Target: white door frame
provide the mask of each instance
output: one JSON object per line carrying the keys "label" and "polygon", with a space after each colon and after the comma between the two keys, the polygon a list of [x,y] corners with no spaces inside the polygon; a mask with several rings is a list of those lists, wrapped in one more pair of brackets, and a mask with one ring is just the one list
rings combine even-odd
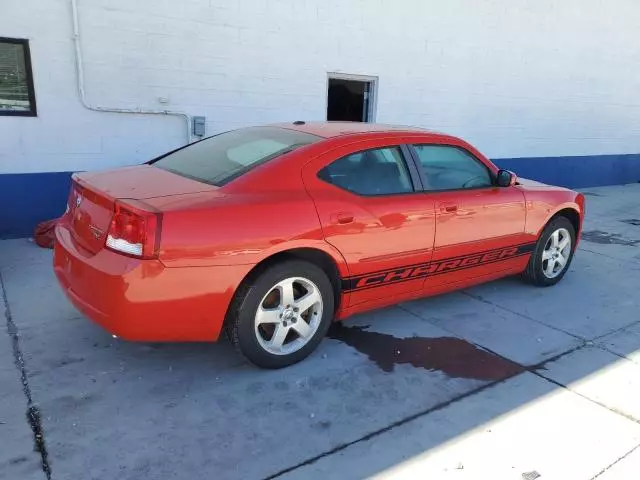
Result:
{"label": "white door frame", "polygon": [[366,99],[368,109],[367,116],[367,123],[375,123],[376,119],[378,86],[379,78],[376,76],[372,76],[334,72],[328,72],[327,76],[326,85],[325,118],[328,107],[328,101],[329,81],[332,79],[357,81],[369,83],[370,87],[368,100]]}

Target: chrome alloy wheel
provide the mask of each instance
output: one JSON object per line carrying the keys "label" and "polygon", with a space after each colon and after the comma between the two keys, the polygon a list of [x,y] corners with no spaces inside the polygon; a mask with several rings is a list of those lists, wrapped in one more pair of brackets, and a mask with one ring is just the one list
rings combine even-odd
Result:
{"label": "chrome alloy wheel", "polygon": [[570,233],[566,228],[559,228],[552,233],[545,245],[542,255],[542,269],[545,276],[550,279],[554,278],[561,274],[565,268],[570,257],[572,245]]}
{"label": "chrome alloy wheel", "polygon": [[323,309],[323,300],[319,288],[310,280],[300,277],[290,277],[279,282],[262,298],[255,315],[254,329],[257,341],[265,351],[277,355],[288,355],[301,349],[312,339],[321,322]]}

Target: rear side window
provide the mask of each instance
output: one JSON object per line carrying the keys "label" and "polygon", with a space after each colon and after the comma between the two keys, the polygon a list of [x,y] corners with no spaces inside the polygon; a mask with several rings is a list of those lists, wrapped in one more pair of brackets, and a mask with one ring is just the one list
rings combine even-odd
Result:
{"label": "rear side window", "polygon": [[426,178],[425,190],[448,190],[489,187],[493,184],[489,171],[484,164],[463,149],[451,146],[437,145],[414,145],[422,168]]}
{"label": "rear side window", "polygon": [[218,186],[222,186],[245,173],[256,166],[301,147],[322,140],[322,138],[302,132],[274,127],[253,127],[228,132],[212,137],[203,140],[172,152],[149,163],[157,167],[191,179]]}
{"label": "rear side window", "polygon": [[367,150],[352,154],[337,160],[322,169],[318,175],[322,180],[359,195],[388,195],[412,192],[413,188],[407,168],[400,149],[396,147]]}

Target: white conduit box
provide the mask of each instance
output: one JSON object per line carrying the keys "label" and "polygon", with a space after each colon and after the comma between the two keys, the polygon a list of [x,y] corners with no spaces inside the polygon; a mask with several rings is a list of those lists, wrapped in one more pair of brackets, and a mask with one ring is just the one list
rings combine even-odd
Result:
{"label": "white conduit box", "polygon": [[194,136],[203,137],[205,134],[205,124],[206,116],[192,116],[192,133]]}

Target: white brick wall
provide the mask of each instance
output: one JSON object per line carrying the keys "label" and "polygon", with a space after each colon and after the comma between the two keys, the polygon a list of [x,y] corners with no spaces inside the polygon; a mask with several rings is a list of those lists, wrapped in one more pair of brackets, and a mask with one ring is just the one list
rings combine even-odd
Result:
{"label": "white brick wall", "polygon": [[[249,124],[298,119],[325,119],[327,71],[379,76],[376,121],[418,125],[457,134],[474,143],[490,157],[547,156],[640,152],[640,50],[638,46],[640,3],[636,0],[446,0],[211,0],[78,0],[88,100],[94,104],[120,108],[169,109],[207,117],[207,134]],[[185,125],[180,118],[90,112],[81,107],[76,88],[69,0],[0,0],[0,36],[30,39],[39,117],[0,117],[0,173],[97,169],[143,161],[185,141]],[[169,98],[169,103],[163,106],[157,98]]]}

